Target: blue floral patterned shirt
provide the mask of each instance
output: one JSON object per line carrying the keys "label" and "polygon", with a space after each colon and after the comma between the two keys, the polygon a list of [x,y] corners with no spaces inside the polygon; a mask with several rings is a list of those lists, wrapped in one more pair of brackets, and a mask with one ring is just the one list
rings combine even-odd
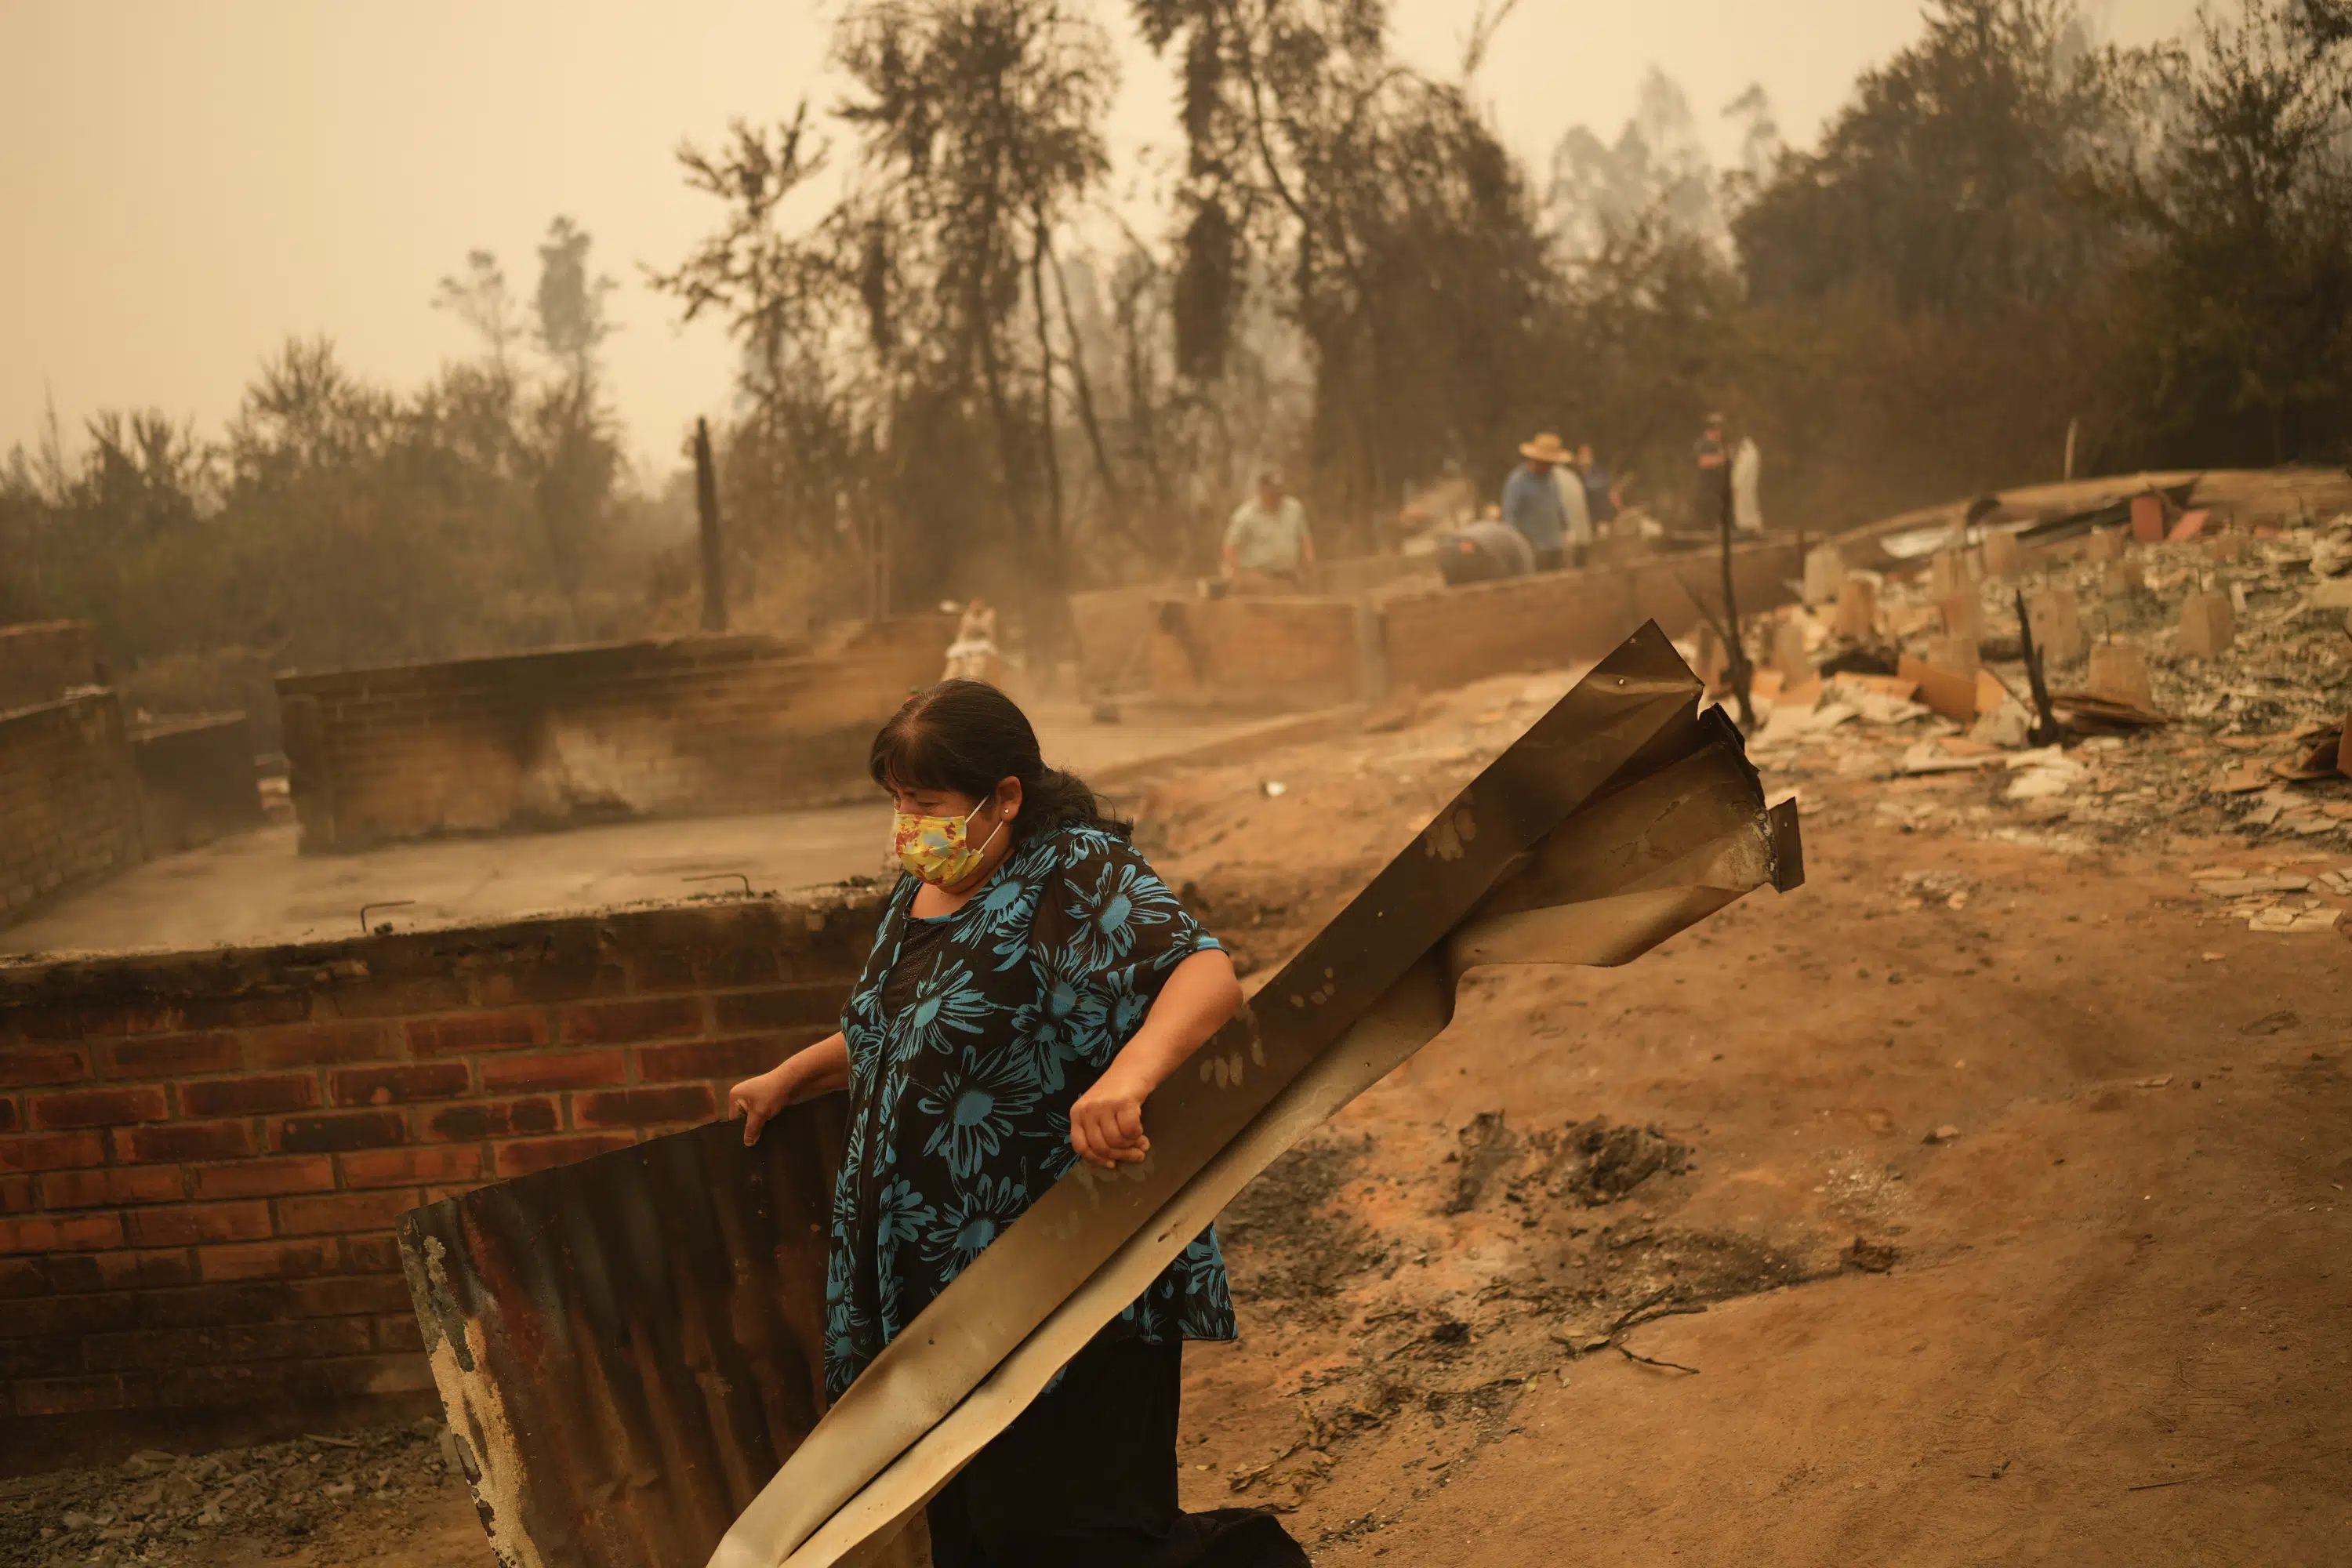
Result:
{"label": "blue floral patterned shirt", "polygon": [[[1019,846],[957,912],[926,922],[909,914],[919,881],[900,878],[842,1021],[851,1063],[849,1132],[835,1197],[827,1288],[826,1384],[833,1398],[986,1247],[1078,1161],[1069,1139],[1069,1110],[1139,1027],[1169,972],[1191,954],[1217,946],[1135,849],[1117,835],[1091,826],[1062,826]],[[1213,1228],[1203,1232],[1105,1332],[1107,1337],[1231,1339],[1236,1332],[1225,1270]]]}

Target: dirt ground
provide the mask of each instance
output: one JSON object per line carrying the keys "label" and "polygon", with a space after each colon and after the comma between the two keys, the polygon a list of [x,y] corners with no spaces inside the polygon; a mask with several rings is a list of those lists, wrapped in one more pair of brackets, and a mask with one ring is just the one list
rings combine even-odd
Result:
{"label": "dirt ground", "polygon": [[[1761,892],[1622,970],[1488,970],[1469,977],[1454,1026],[1246,1192],[1225,1219],[1244,1338],[1187,1352],[1186,1504],[1275,1506],[1321,1564],[1983,1563],[2314,1564],[2352,1563],[2352,1256],[2344,1184],[2352,1181],[2352,942],[2337,931],[2271,935],[2218,911],[2188,873],[2277,858],[2251,839],[2187,836],[2193,823],[2064,832],[2042,802],[2028,819],[1964,774],[1890,781],[1859,773],[1805,778],[1808,885],[1786,897]],[[1379,732],[1166,775],[1133,795],[1142,842],[1261,977],[1559,689],[1565,676],[1486,682]],[[462,1486],[437,1474],[421,1437],[402,1495],[320,1510],[300,1536],[216,1533],[152,1547],[146,1562],[436,1568],[487,1561]],[[26,1521],[56,1500],[34,1490],[11,1504]],[[1886,812],[1888,797],[1951,809]]]}

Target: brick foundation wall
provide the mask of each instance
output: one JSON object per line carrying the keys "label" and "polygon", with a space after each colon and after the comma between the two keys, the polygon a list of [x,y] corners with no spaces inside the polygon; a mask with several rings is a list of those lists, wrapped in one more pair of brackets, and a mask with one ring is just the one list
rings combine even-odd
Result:
{"label": "brick foundation wall", "polygon": [[[1695,630],[1700,618],[1684,584],[1699,591],[1712,609],[1720,600],[1720,568],[1716,554],[1695,552],[1650,559],[1620,566],[1598,566],[1388,597],[1381,602],[1382,642],[1391,689],[1439,689],[1515,670],[1549,668],[1602,657],[1646,621],[1654,619],[1671,638]],[[1790,602],[1789,581],[1801,575],[1801,555],[1794,540],[1737,546],[1734,554],[1735,584],[1743,616]]]}
{"label": "brick foundation wall", "polygon": [[0,966],[0,1474],[120,1453],[156,1441],[259,1441],[332,1420],[394,1418],[436,1407],[390,1227],[400,1212],[459,1190],[611,1150],[722,1115],[727,1085],[830,1032],[871,936],[879,905],[868,899],[719,903],[237,952]]}
{"label": "brick foundation wall", "polygon": [[1368,676],[1360,618],[1370,613],[1351,600],[1297,596],[1241,596],[1223,599],[1162,598],[1150,605],[1150,681],[1153,696],[1171,701],[1210,703],[1230,708],[1318,708],[1359,700],[1367,694]]}
{"label": "brick foundation wall", "polygon": [[0,626],[0,714],[19,708],[45,705],[61,700],[68,689],[98,684],[93,636],[88,624],[75,621],[56,621]]}
{"label": "brick foundation wall", "polygon": [[306,852],[340,851],[435,835],[524,831],[633,817],[723,815],[829,803],[866,792],[865,757],[874,731],[914,689],[937,679],[954,627],[950,616],[919,616],[866,626],[827,645],[751,636],[684,637],[394,668],[281,677],[278,682],[293,795]]}
{"label": "brick foundation wall", "polygon": [[219,837],[262,826],[264,816],[257,775],[253,727],[244,713],[182,717],[133,726],[131,744],[142,799],[144,842],[149,855],[159,856],[203,845]]}
{"label": "brick foundation wall", "polygon": [[100,691],[0,716],[0,926],[23,916],[53,898],[103,879],[144,859],[140,800],[120,705],[113,691]]}

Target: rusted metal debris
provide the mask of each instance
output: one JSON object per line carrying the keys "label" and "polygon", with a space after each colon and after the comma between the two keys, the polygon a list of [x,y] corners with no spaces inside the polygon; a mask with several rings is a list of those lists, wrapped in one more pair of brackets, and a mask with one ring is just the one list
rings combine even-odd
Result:
{"label": "rusted metal debris", "polygon": [[[811,1122],[771,1131],[757,1156],[730,1164],[725,1126],[677,1136],[420,1210],[402,1228],[439,1377],[495,1545],[516,1568],[802,1568],[874,1560],[880,1547],[1269,1162],[1447,1026],[1460,974],[1487,963],[1622,963],[1758,887],[1801,882],[1801,851],[1793,805],[1768,810],[1737,730],[1718,710],[1697,713],[1700,686],[1654,624],[1626,641],[1466,787],[1151,1100],[1151,1157],[1114,1173],[1077,1167],[992,1245],[873,1364],[811,1431],[820,1340],[826,1147]],[[744,1262],[773,1258],[754,1289],[740,1283]],[[766,1184],[757,1198],[725,1190],[754,1174]],[[742,1383],[782,1376],[791,1393]]]}
{"label": "rusted metal debris", "polygon": [[396,1226],[403,1260],[457,1452],[494,1550],[509,1568],[681,1568],[701,1563],[739,1514],[814,1426],[823,1408],[823,1309],[831,1179],[841,1154],[844,1106],[836,1098],[787,1110],[750,1150],[733,1124],[719,1123],[478,1190],[404,1215]]}

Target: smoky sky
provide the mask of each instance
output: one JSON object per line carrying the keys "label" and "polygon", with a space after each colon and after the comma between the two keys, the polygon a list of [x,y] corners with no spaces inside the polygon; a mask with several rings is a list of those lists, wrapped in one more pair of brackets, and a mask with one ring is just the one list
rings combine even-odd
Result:
{"label": "smoky sky", "polygon": [[[638,459],[667,468],[694,416],[728,406],[731,353],[716,326],[676,329],[674,305],[643,287],[639,264],[673,265],[714,215],[677,177],[671,153],[681,138],[715,139],[731,115],[780,116],[805,94],[821,108],[839,96],[824,57],[832,7],[796,0],[675,0],[660,6],[583,0],[0,0],[0,447],[35,438],[51,401],[68,434],[95,408],[153,406],[216,432],[259,359],[289,333],[328,334],[359,373],[405,387],[472,348],[463,327],[428,306],[436,281],[476,247],[493,250],[524,293],[536,274],[535,243],[553,214],[571,214],[595,236],[595,264],[616,280],[607,384]],[[1862,70],[1917,35],[1917,0],[1519,0],[1475,83],[1508,142],[1539,172],[1562,132],[1581,123],[1613,140],[1654,65],[1682,86],[1703,137],[1727,159],[1736,135],[1719,111],[1752,82],[1764,87],[1790,141],[1811,142]],[[1125,74],[1110,132],[1117,165],[1108,199],[1148,230],[1174,132],[1169,74],[1131,35],[1123,5],[1099,4]],[[1459,0],[1396,0],[1399,52],[1424,69],[1454,75],[1475,6]],[[2090,9],[2105,37],[2142,43],[2188,26],[2195,0],[2116,0]]]}

